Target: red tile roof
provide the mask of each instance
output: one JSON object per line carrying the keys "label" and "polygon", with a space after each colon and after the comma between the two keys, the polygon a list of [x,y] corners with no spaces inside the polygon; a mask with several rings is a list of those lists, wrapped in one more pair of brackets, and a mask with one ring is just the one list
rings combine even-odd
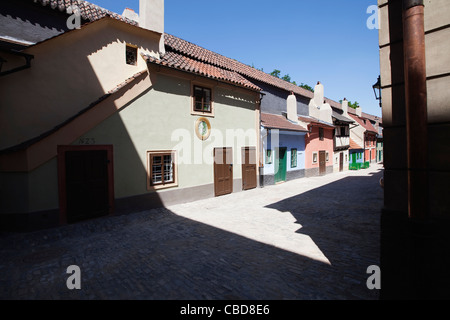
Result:
{"label": "red tile roof", "polygon": [[363,147],[358,144],[352,139],[350,137],[350,147],[349,149],[351,150],[364,149]]}
{"label": "red tile roof", "polygon": [[159,59],[157,59],[148,55],[142,55],[147,62],[177,69],[188,72],[199,74],[206,77],[229,82],[254,90],[260,91],[261,89],[236,72],[224,69],[205,63],[190,58],[173,52],[167,52]]}
{"label": "red tile roof", "polygon": [[[238,61],[221,55],[169,34],[165,33],[165,45],[168,51],[173,51],[188,57],[194,60],[198,60],[207,64],[243,75],[244,76],[303,96],[307,98],[313,98],[315,93],[264,72],[244,64]],[[58,9],[69,14],[68,9],[74,5],[79,8],[83,19],[90,21],[95,21],[108,16],[135,26],[140,26],[137,22],[83,0],[32,0],[45,6],[49,5],[53,9]],[[333,108],[342,109],[341,103],[325,98],[325,102],[329,103]],[[349,113],[354,113],[353,109],[349,107]]]}
{"label": "red tile roof", "polygon": [[105,17],[109,16],[115,19],[128,23],[132,25],[138,26],[137,22],[124,17],[123,16],[108,10],[86,1],[82,0],[32,0],[36,3],[38,3],[44,6],[48,6],[53,9],[56,10],[56,9],[62,12],[66,12],[68,14],[72,14],[71,8],[75,7],[79,8],[81,17],[85,20],[90,21],[95,21]]}
{"label": "red tile roof", "polygon": [[349,113],[349,116],[352,118],[367,131],[371,132],[378,133],[369,120],[359,116]]}
{"label": "red tile roof", "polygon": [[321,126],[321,127],[330,128],[335,128],[335,126],[334,125],[317,119],[309,116],[299,116],[299,120],[309,123]]}
{"label": "red tile roof", "polygon": [[237,61],[206,49],[177,37],[169,34],[165,34],[165,43],[167,50],[177,52],[197,60],[225,69],[236,72],[248,77],[285,90],[291,92],[310,98],[314,97],[313,92],[297,86],[282,79],[273,76]]}
{"label": "red tile roof", "polygon": [[283,116],[282,115],[278,115],[263,113],[261,113],[261,125],[266,128],[273,129],[285,130],[289,131],[308,132],[308,130],[301,126],[290,121]]}

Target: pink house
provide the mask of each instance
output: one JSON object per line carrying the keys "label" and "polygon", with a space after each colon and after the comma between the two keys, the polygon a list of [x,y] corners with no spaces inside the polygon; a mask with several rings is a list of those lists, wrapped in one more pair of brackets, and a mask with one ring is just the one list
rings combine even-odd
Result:
{"label": "pink house", "polygon": [[304,123],[308,123],[307,127],[309,132],[305,135],[305,176],[307,177],[327,174],[333,172],[333,155],[334,149],[333,138],[334,126],[325,122],[310,117],[302,116],[298,119]]}
{"label": "pink house", "polygon": [[309,107],[309,116],[299,116],[299,124],[308,129],[308,133],[305,137],[305,176],[307,177],[327,174],[333,172],[334,146],[334,133],[335,127],[332,118],[332,108],[324,99],[324,87],[319,81],[314,90],[314,97],[310,100]]}

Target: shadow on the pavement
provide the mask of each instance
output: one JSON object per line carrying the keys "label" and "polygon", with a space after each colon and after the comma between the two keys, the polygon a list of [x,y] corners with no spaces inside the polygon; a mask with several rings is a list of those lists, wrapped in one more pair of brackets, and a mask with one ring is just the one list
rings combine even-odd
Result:
{"label": "shadow on the pavement", "polygon": [[[373,242],[378,230],[378,217],[371,213],[380,210],[370,205],[379,205],[379,191],[376,184],[380,173],[370,177],[349,177],[323,187],[271,205],[278,210],[291,212],[302,226],[299,232],[309,235],[332,263],[331,265],[189,219],[181,217],[166,209],[156,209],[138,213],[109,217],[27,234],[13,234],[0,239],[2,258],[0,265],[0,299],[125,299],[192,300],[214,299],[223,300],[248,299],[252,300],[303,299],[378,299],[365,286],[365,270],[355,270],[361,255],[366,255],[367,261],[375,260],[372,252],[364,252],[366,247],[371,250],[376,246]],[[66,268],[74,264],[80,266],[82,274],[82,290],[72,291],[66,288],[67,277]],[[367,187],[359,187],[358,180],[371,179]],[[346,267],[347,271],[338,267]]]}
{"label": "shadow on the pavement", "polygon": [[333,266],[344,266],[363,263],[360,267],[366,268],[370,265],[363,265],[367,262],[378,265],[379,249],[380,216],[383,203],[383,191],[379,182],[384,173],[382,169],[375,172],[371,172],[366,176],[348,176],[340,180],[272,204],[266,207],[283,212],[290,212],[301,227],[296,232],[310,236]]}

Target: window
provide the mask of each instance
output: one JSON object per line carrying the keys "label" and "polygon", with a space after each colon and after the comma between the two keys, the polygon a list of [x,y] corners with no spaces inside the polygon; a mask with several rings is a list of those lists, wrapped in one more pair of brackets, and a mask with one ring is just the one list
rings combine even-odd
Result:
{"label": "window", "polygon": [[128,65],[132,65],[136,66],[137,64],[137,47],[130,45],[127,44],[126,47],[126,62]]}
{"label": "window", "polygon": [[326,152],[326,160],[328,163],[329,159],[329,154],[330,153]]}
{"label": "window", "polygon": [[342,136],[346,136],[347,135],[346,132],[346,127],[342,126],[341,128],[340,126],[340,135]]}
{"label": "window", "polygon": [[317,153],[313,153],[313,162],[314,164],[318,162],[318,153],[316,152]]}
{"label": "window", "polygon": [[324,130],[323,128],[319,128],[319,140],[323,141],[324,139]]}
{"label": "window", "polygon": [[175,151],[162,151],[160,152],[148,152],[148,189],[157,189],[165,187],[171,187],[176,186],[177,182],[176,176],[176,172]]}
{"label": "window", "polygon": [[195,85],[193,90],[194,108],[193,108],[195,112],[207,113],[211,113],[212,111],[212,100],[211,98],[212,94],[211,89],[198,86]]}
{"label": "window", "polygon": [[346,153],[345,158],[345,162],[348,162],[348,155]]}
{"label": "window", "polygon": [[265,163],[268,164],[272,164],[272,150],[268,149],[267,151],[266,149],[266,156]]}
{"label": "window", "polygon": [[297,149],[291,149],[291,168],[296,168],[297,166]]}

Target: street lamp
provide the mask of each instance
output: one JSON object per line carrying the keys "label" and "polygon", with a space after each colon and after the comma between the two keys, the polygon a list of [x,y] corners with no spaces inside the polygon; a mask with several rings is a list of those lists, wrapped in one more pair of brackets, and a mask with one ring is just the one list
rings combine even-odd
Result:
{"label": "street lamp", "polygon": [[380,107],[382,107],[381,94],[381,79],[379,75],[376,83],[372,86],[373,88],[376,99],[379,100]]}

